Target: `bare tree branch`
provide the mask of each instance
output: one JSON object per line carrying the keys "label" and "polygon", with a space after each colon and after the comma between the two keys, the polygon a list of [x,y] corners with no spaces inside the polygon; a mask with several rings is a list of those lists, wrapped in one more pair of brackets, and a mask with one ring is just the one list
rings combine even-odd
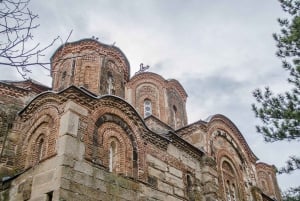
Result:
{"label": "bare tree branch", "polygon": [[[0,65],[5,66],[14,67],[20,74],[24,78],[26,78],[28,73],[31,73],[28,67],[33,66],[39,66],[45,69],[49,70],[49,63],[41,62],[41,57],[45,56],[45,51],[61,38],[59,36],[53,39],[51,43],[45,47],[41,47],[40,42],[33,45],[28,43],[33,42],[33,38],[32,31],[38,28],[40,26],[35,21],[38,17],[38,15],[34,14],[28,7],[30,0],[0,0]],[[72,32],[72,30],[69,35],[67,40],[68,40]]]}

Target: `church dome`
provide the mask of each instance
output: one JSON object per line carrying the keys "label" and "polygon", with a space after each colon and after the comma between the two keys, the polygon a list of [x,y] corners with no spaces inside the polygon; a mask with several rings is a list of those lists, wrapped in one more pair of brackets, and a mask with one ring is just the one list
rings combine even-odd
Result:
{"label": "church dome", "polygon": [[53,79],[52,84],[53,91],[59,91],[64,89],[71,85],[74,85],[79,87],[83,87],[98,95],[110,94],[125,97],[125,85],[128,81],[130,76],[130,65],[124,53],[118,48],[113,45],[106,45],[94,39],[83,39],[75,42],[67,43],[61,46],[56,50],[51,58],[51,75]]}

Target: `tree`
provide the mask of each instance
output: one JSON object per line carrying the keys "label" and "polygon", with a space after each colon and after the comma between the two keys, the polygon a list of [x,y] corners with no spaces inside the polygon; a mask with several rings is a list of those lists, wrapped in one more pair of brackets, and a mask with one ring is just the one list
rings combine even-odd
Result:
{"label": "tree", "polygon": [[286,201],[299,201],[300,199],[300,187],[296,188],[294,188],[287,191],[283,194],[283,200]]}
{"label": "tree", "polygon": [[[256,99],[257,103],[252,105],[252,108],[256,116],[262,121],[262,125],[256,126],[258,132],[264,136],[265,141],[270,142],[285,140],[290,141],[294,140],[299,141],[300,139],[300,0],[279,0],[284,11],[289,15],[289,19],[277,19],[281,27],[281,32],[278,34],[272,34],[277,44],[278,51],[277,49],[276,55],[282,60],[282,65],[285,70],[289,72],[288,81],[291,88],[282,94],[274,94],[267,86],[264,91],[257,89],[252,93]],[[289,173],[300,169],[300,156],[291,156],[287,162],[286,166],[280,169],[278,173]],[[296,188],[291,190],[297,192],[299,197],[300,188]],[[290,192],[288,195],[294,196]]]}
{"label": "tree", "polygon": [[32,31],[38,28],[40,24],[36,24],[35,21],[38,17],[38,15],[34,14],[28,7],[30,0],[0,0],[0,66],[6,66],[15,67],[20,74],[25,78],[30,71],[28,67],[33,66],[39,66],[48,69],[48,63],[41,62],[41,57],[43,57],[46,49],[53,45],[55,41],[59,39],[59,37],[55,38],[50,44],[44,47],[40,47],[40,43],[33,43],[33,38]]}

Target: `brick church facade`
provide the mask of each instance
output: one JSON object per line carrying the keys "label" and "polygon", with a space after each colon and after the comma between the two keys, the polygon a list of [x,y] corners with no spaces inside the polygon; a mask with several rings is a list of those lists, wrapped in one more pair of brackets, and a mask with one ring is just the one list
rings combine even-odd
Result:
{"label": "brick church facade", "polygon": [[276,178],[275,167],[259,161],[248,145],[240,131],[227,117],[217,114],[204,121],[201,120],[191,124],[187,123],[186,103],[187,95],[183,87],[177,80],[171,79],[167,80],[155,73],[140,71],[131,77],[129,61],[118,47],[103,44],[93,39],[84,39],[72,43],[68,43],[58,48],[51,58],[52,89],[33,80],[19,81],[0,81],[0,149],[1,153],[0,168],[1,185],[0,200],[25,201],[112,201],[116,200],[169,201],[197,200],[206,201],[280,201],[281,197]]}

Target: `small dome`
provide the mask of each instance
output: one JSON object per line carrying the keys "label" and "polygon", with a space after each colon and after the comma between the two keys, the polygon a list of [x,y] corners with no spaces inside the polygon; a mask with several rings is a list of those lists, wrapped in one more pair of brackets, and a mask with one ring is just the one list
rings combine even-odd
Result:
{"label": "small dome", "polygon": [[75,42],[67,43],[61,46],[56,50],[51,58],[51,75],[53,78],[52,86],[54,91],[58,91],[72,85],[83,87],[98,95],[111,94],[123,97],[125,96],[124,86],[128,82],[130,75],[130,66],[126,57],[120,49],[112,45],[106,45],[94,39],[84,39]]}

